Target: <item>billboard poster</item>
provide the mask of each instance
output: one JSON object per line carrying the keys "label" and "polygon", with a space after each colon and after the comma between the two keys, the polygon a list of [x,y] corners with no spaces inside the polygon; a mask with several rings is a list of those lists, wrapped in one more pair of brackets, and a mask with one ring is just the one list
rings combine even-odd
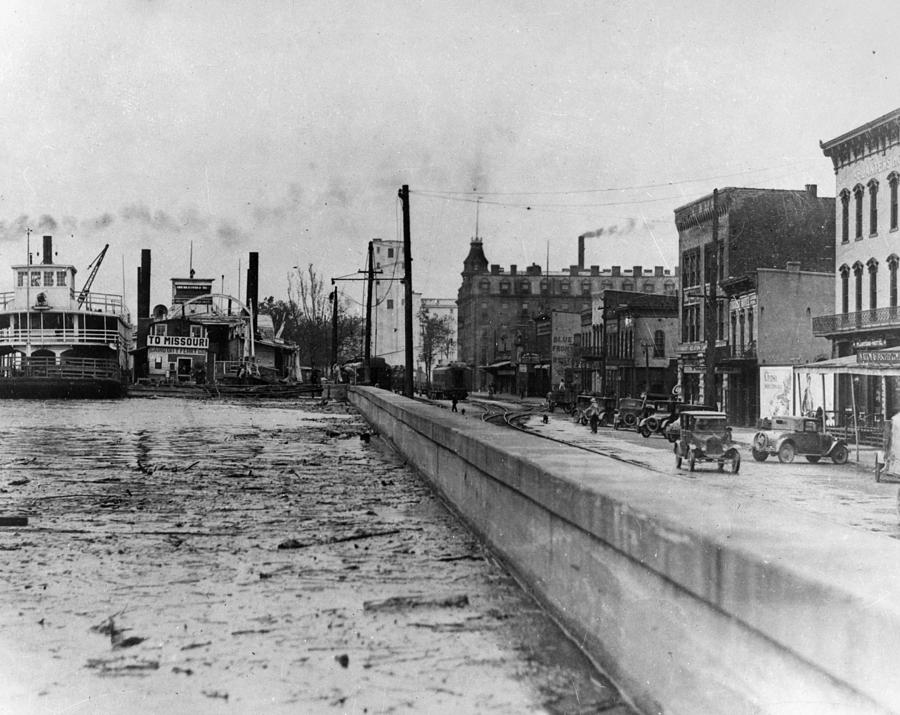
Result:
{"label": "billboard poster", "polygon": [[793,414],[792,386],[793,380],[793,366],[764,366],[759,368],[759,393],[760,418],[770,418],[776,415],[788,415]]}
{"label": "billboard poster", "polygon": [[574,367],[574,336],[580,332],[581,326],[581,316],[577,313],[566,313],[553,311],[551,318],[551,384],[554,389],[565,379],[566,369]]}
{"label": "billboard poster", "polygon": [[834,409],[834,376],[830,375],[814,374],[805,371],[799,366],[796,370],[797,378],[797,392],[796,397],[798,414],[807,415],[814,415],[820,406],[826,414]]}

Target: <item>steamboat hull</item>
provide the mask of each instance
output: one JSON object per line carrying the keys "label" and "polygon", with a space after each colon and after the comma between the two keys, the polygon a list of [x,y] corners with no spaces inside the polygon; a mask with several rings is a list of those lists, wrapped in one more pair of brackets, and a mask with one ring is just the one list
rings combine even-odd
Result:
{"label": "steamboat hull", "polygon": [[125,386],[121,381],[113,379],[88,379],[12,377],[10,378],[0,378],[0,399],[115,399],[125,396]]}

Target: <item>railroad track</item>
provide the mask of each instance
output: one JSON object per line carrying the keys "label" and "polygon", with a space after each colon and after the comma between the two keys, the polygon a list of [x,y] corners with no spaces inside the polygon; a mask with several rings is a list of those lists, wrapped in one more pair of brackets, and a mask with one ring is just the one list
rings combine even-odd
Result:
{"label": "railroad track", "polygon": [[526,427],[525,421],[537,414],[547,414],[545,410],[539,405],[530,406],[526,408],[520,405],[511,406],[507,404],[477,400],[469,400],[470,404],[483,410],[482,415],[482,420],[489,423],[503,424],[538,438],[547,440],[595,454],[603,456],[616,461],[645,469],[656,473],[669,475],[672,473],[652,466],[638,459],[624,456],[590,443],[589,431],[583,439],[566,439],[542,433]]}

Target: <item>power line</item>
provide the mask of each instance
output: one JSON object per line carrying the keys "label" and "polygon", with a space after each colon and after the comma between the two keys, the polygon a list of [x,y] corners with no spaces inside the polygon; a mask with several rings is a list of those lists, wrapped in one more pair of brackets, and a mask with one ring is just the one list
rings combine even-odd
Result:
{"label": "power line", "polygon": [[461,196],[471,196],[475,193],[482,197],[487,196],[545,196],[616,192],[657,188],[686,184],[698,183],[770,171],[778,171],[788,168],[809,164],[808,159],[776,166],[763,167],[725,174],[721,174],[689,179],[675,180],[650,184],[616,187],[562,190],[552,191],[529,191],[509,192],[469,191],[429,189],[415,191],[418,193],[426,193],[434,195]]}

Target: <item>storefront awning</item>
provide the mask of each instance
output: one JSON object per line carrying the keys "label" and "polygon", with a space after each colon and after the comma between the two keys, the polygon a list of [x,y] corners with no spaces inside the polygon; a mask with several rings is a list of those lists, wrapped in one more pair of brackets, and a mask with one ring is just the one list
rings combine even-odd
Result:
{"label": "storefront awning", "polygon": [[510,361],[500,361],[484,366],[484,369],[490,371],[494,371],[502,369],[511,369],[512,365]]}
{"label": "storefront awning", "polygon": [[819,362],[795,366],[795,371],[823,375],[843,374],[900,377],[900,348],[890,348],[885,350],[867,351],[862,351],[857,355],[848,356]]}

